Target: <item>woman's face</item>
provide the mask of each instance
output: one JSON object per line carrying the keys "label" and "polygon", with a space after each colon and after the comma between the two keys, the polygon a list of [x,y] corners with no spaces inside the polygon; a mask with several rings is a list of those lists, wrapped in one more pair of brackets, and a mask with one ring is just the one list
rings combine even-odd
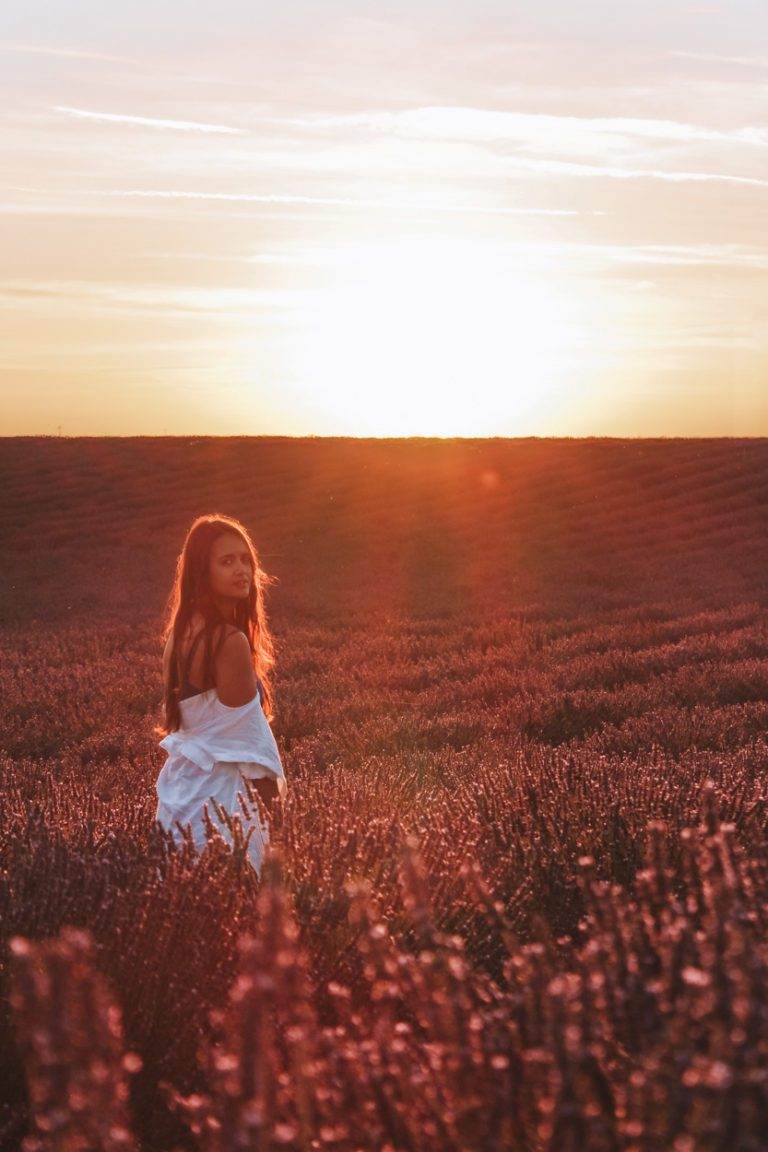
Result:
{"label": "woman's face", "polygon": [[216,539],[212,547],[209,572],[212,592],[214,596],[238,599],[247,599],[253,582],[253,572],[250,553],[243,540],[235,532],[227,532]]}

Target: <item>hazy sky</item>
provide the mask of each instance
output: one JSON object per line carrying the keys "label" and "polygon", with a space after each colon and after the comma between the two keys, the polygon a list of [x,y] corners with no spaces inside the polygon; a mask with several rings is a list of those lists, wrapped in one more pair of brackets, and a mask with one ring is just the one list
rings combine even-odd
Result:
{"label": "hazy sky", "polygon": [[768,435],[768,0],[709,3],[432,0],[386,3],[136,0],[123,4],[7,0],[0,11],[0,140],[0,434],[635,435]]}

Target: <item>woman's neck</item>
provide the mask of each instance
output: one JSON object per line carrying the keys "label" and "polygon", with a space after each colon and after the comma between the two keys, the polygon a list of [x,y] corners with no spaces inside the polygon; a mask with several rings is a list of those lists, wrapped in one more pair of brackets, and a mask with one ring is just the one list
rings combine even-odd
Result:
{"label": "woman's neck", "polygon": [[214,597],[213,602],[223,618],[226,622],[234,624],[236,620],[235,602],[231,599],[224,597]]}

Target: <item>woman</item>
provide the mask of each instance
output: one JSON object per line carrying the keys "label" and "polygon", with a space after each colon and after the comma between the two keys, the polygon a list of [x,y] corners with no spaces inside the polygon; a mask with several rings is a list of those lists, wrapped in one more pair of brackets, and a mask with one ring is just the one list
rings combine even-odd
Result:
{"label": "woman", "polygon": [[[158,801],[156,819],[182,844],[182,826],[189,825],[198,851],[206,847],[205,812],[227,842],[233,843],[229,829],[217,817],[213,801],[241,820],[248,842],[248,858],[259,876],[275,802],[288,787],[270,723],[273,716],[269,671],[274,663],[274,650],[264,607],[264,587],[273,581],[261,567],[246,528],[234,518],[216,514],[200,516],[192,524],[177,562],[176,576],[168,603],[163,660],[165,726],[155,731],[165,734],[160,744],[169,754],[156,783]],[[247,778],[263,800],[268,819],[262,822],[255,799],[249,804]]]}

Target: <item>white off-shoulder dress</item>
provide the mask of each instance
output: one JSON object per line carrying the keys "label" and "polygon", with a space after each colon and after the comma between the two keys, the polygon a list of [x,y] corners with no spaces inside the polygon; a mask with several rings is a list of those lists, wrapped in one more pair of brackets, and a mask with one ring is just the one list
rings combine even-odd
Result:
{"label": "white off-shoulder dress", "polygon": [[[257,807],[249,802],[243,778],[275,776],[280,798],[286,793],[287,783],[274,735],[263,711],[260,693],[241,707],[230,707],[220,702],[216,689],[212,688],[180,700],[181,727],[158,742],[169,754],[156,782],[158,801],[156,818],[180,845],[184,839],[178,825],[189,825],[196,848],[200,851],[206,846],[204,807],[207,802],[208,816],[227,843],[232,844],[232,837],[226,825],[218,819],[212,800],[232,815],[238,815],[246,835],[252,827],[248,848],[248,859],[259,876],[265,847],[270,842],[268,825],[260,820]],[[242,792],[246,810],[253,813],[252,819],[247,819],[238,800],[238,792]]]}

